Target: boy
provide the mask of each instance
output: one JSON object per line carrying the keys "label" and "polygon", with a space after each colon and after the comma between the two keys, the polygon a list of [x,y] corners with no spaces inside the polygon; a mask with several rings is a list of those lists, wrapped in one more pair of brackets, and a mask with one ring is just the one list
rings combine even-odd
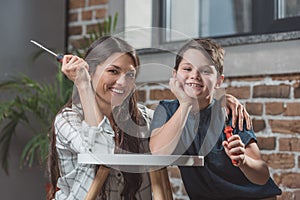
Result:
{"label": "boy", "polygon": [[[244,128],[243,132],[237,129],[233,130],[234,134],[227,140],[224,133],[225,117],[221,103],[221,101],[213,98],[215,92],[220,86],[224,79],[223,71],[224,49],[210,39],[197,39],[190,41],[181,48],[176,57],[176,61],[172,77],[169,84],[171,90],[177,98],[177,100],[171,101],[161,101],[155,112],[151,127],[150,149],[153,154],[174,154],[197,155],[205,156],[204,167],[179,167],[186,190],[191,199],[215,199],[234,199],[238,200],[245,199],[260,199],[274,196],[281,194],[281,190],[274,183],[270,176],[267,164],[262,160],[253,130],[248,131]],[[231,115],[229,114],[226,123],[231,124]]]}

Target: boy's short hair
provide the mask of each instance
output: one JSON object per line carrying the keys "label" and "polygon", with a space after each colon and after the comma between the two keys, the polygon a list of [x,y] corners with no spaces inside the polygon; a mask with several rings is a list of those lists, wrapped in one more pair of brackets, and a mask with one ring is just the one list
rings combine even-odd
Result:
{"label": "boy's short hair", "polygon": [[183,54],[189,49],[196,49],[201,51],[205,51],[208,55],[209,57],[212,61],[215,66],[218,73],[223,74],[223,70],[224,60],[225,50],[221,46],[211,39],[202,39],[198,38],[200,39],[195,39],[191,40],[184,45],[178,52],[176,56],[176,59],[174,68],[177,72],[180,63],[183,58]]}

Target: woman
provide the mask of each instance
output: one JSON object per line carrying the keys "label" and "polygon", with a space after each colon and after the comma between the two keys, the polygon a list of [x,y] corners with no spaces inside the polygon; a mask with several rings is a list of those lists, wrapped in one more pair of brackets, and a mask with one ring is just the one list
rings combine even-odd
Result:
{"label": "woman", "polygon": [[[136,76],[139,70],[139,60],[134,49],[124,41],[115,37],[109,36],[101,38],[93,43],[87,52],[84,60],[76,56],[68,55],[64,56],[62,67],[62,71],[68,78],[74,82],[75,86],[73,97],[61,111],[57,115],[55,119],[53,135],[51,137],[51,150],[49,156],[49,162],[50,176],[52,184],[52,191],[49,198],[62,199],[84,199],[91,184],[95,176],[97,166],[77,163],[77,155],[80,153],[92,152],[101,154],[126,153],[150,153],[144,141],[148,132],[149,126],[153,112],[145,107],[137,104],[134,93]],[[151,199],[151,193],[148,175],[144,173],[130,173],[114,169],[112,169],[103,189],[99,195],[100,199],[144,199]],[[229,104],[234,110],[237,106],[243,108],[232,96],[228,96]],[[244,109],[237,109],[241,113]]]}
{"label": "woman", "polygon": [[[57,114],[54,124],[54,132],[51,138],[51,150],[49,161],[50,174],[52,182],[52,188],[57,188],[60,190],[55,193],[55,199],[84,199],[89,188],[94,178],[96,169],[95,165],[81,164],[77,163],[77,154],[86,152],[103,153],[126,152],[143,153],[144,150],[138,134],[145,134],[138,127],[143,127],[148,125],[152,116],[152,111],[143,106],[136,104],[136,96],[133,94],[135,86],[135,78],[139,69],[139,60],[133,48],[124,41],[114,37],[106,36],[94,42],[89,49],[86,54],[85,60],[71,55],[67,55],[63,57],[62,71],[69,79],[73,81],[76,87],[73,97],[63,109]],[[151,199],[151,192],[148,177],[144,174],[120,172],[116,169],[111,171],[101,195],[102,199]],[[132,126],[130,134],[125,134],[126,127],[124,121],[116,121],[116,119],[125,119],[127,116],[138,126]],[[56,190],[52,190],[52,199]]]}

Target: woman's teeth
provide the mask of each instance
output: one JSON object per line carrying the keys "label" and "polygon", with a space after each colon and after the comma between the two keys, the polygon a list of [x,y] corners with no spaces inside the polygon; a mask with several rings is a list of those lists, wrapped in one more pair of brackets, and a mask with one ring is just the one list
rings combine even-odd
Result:
{"label": "woman's teeth", "polygon": [[124,90],[112,89],[112,91],[119,94],[123,94],[124,92]]}

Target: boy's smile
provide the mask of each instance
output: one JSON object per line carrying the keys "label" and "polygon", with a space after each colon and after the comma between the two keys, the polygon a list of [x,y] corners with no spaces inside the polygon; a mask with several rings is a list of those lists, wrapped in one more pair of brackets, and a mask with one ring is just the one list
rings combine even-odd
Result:
{"label": "boy's smile", "polygon": [[199,98],[211,99],[213,93],[218,81],[218,77],[217,72],[215,68],[211,59],[205,54],[202,51],[194,49],[189,49],[183,54],[183,58],[179,65],[178,69],[176,72],[176,77],[183,87],[184,90],[188,96],[194,98],[201,99]]}

